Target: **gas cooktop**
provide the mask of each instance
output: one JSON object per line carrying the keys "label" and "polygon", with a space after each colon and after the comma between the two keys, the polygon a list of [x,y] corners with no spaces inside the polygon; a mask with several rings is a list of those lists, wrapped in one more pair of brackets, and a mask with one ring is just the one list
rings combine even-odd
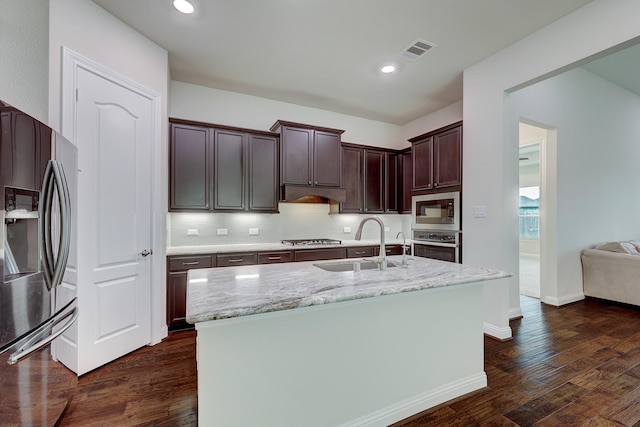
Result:
{"label": "gas cooktop", "polygon": [[281,243],[292,246],[300,246],[321,245],[337,245],[342,244],[340,240],[321,238],[317,239],[298,239],[282,240]]}

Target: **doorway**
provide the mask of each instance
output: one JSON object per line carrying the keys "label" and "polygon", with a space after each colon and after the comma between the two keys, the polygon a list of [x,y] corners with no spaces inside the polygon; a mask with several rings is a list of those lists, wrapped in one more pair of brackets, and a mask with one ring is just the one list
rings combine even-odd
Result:
{"label": "doorway", "polygon": [[541,151],[545,141],[547,130],[543,128],[526,123],[520,122],[519,127],[519,272],[519,293],[523,295],[540,299],[541,244],[540,240],[541,194]]}

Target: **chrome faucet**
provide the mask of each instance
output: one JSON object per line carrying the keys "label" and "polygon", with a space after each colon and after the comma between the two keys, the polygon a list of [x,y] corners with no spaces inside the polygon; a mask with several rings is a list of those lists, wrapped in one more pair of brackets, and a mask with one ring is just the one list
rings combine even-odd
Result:
{"label": "chrome faucet", "polygon": [[378,218],[374,217],[369,217],[363,219],[360,224],[356,233],[355,238],[357,240],[361,240],[362,230],[365,223],[370,220],[374,220],[379,224],[380,228],[380,257],[378,262],[379,270],[383,271],[387,270],[386,250],[385,245],[385,234],[384,225],[382,221]]}
{"label": "chrome faucet", "polygon": [[400,236],[402,235],[403,241],[402,248],[403,256],[401,264],[401,267],[406,268],[408,267],[408,264],[406,256],[406,239],[404,233],[401,231],[397,233],[396,238],[396,239]]}

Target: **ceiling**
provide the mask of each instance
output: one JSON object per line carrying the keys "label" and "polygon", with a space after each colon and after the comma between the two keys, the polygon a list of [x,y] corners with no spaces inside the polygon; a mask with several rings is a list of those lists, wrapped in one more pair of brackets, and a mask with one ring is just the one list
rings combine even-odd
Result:
{"label": "ceiling", "polygon": [[[99,5],[168,51],[171,79],[400,125],[440,109],[462,99],[462,70],[497,52],[591,1],[587,0],[305,0],[193,0],[197,11],[192,15],[182,15],[174,10],[170,0],[92,0]],[[434,43],[435,47],[412,64],[397,55],[418,38]],[[390,62],[397,63],[398,69],[393,75],[384,75],[378,71],[380,66]]]}

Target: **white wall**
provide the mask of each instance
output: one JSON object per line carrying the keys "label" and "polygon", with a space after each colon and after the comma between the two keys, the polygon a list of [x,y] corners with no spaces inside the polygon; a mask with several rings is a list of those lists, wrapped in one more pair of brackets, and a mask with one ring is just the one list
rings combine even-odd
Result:
{"label": "white wall", "polygon": [[406,148],[406,144],[402,139],[401,128],[395,125],[298,105],[233,92],[225,91],[171,80],[171,101],[169,117],[178,118],[259,130],[268,130],[278,119],[289,121],[345,130],[341,140],[347,142],[396,149]]}
{"label": "white wall", "polygon": [[[640,30],[636,19],[640,14],[640,0],[596,0],[464,71],[464,104],[463,108],[464,130],[463,173],[464,177],[463,200],[463,214],[464,234],[463,257],[466,263],[496,268],[512,272],[518,272],[517,200],[518,194],[518,154],[517,135],[513,135],[513,128],[505,125],[510,112],[508,90],[570,67],[577,62],[639,36]],[[491,282],[485,286],[485,310],[488,321],[487,327],[507,338],[512,334],[508,322],[510,312],[519,310],[517,275],[509,279]],[[473,218],[474,205],[487,205],[487,218]]]}
{"label": "white wall", "polygon": [[558,131],[557,154],[557,253],[558,257],[557,282],[559,299],[582,293],[582,278],[580,251],[586,247],[604,241],[636,239],[640,234],[640,222],[637,214],[640,210],[638,162],[640,158],[640,97],[609,82],[583,69],[578,68],[511,94],[512,124],[522,117],[554,126]]}
{"label": "white wall", "polygon": [[17,1],[13,0],[0,0],[0,99],[33,116],[44,123],[48,123],[48,76],[49,0],[41,0]]}
{"label": "white wall", "polygon": [[407,140],[420,135],[463,120],[463,101],[459,101],[432,113],[417,119],[402,126],[402,139],[406,142],[405,146],[409,148],[410,144]]}
{"label": "white wall", "polygon": [[152,305],[152,342],[157,342],[166,333],[165,294],[164,288],[166,272],[165,266],[167,197],[168,131],[167,112],[169,76],[167,51],[152,42],[89,0],[50,0],[49,67],[50,71],[49,82],[49,112],[51,126],[64,133],[61,115],[61,69],[62,47],[66,47],[79,54],[121,75],[126,79],[137,83],[159,94],[161,106],[159,129],[160,140],[155,141],[153,158],[148,160],[153,164],[153,186],[154,197],[152,208],[154,215],[151,226],[153,235],[152,283],[155,283]]}

